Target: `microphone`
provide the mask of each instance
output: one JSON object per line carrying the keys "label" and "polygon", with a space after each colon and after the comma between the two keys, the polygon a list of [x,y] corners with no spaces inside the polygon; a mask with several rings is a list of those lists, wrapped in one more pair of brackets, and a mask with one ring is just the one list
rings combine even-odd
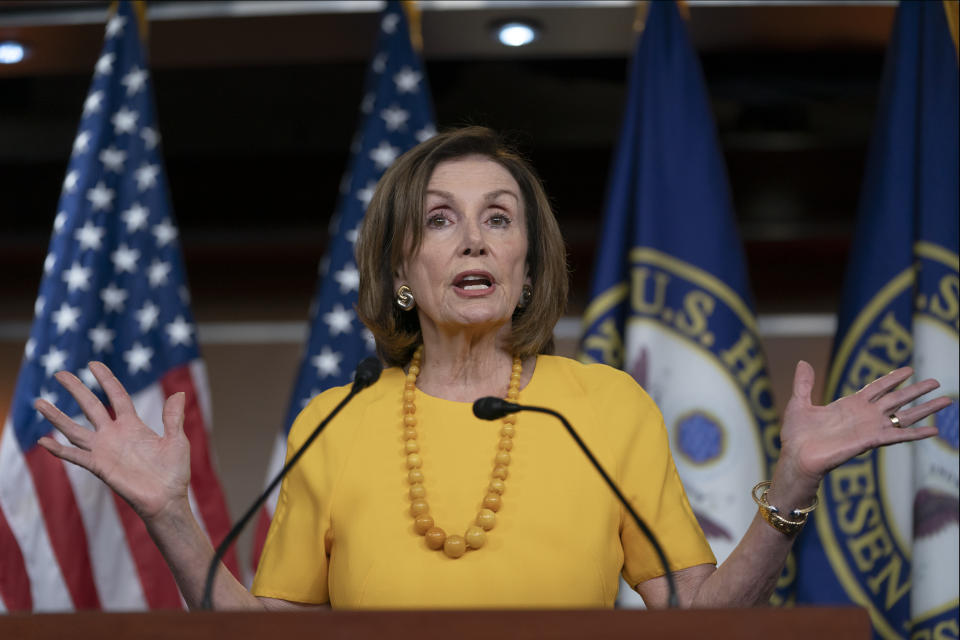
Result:
{"label": "microphone", "polygon": [[650,542],[657,554],[666,576],[668,585],[668,608],[675,608],[679,607],[675,582],[664,551],[654,534],[629,503],[620,490],[602,467],[599,462],[564,416],[558,412],[548,408],[516,404],[496,397],[489,396],[478,399],[473,405],[473,412],[476,417],[485,420],[494,420],[519,411],[530,411],[548,414],[560,420],[568,432],[631,516],[638,527]]}
{"label": "microphone", "polygon": [[481,398],[474,402],[473,407],[473,412],[476,417],[485,420],[492,421],[504,417],[509,414],[522,410],[524,407],[507,401],[497,397],[489,396]]}
{"label": "microphone", "polygon": [[373,357],[368,357],[360,362],[355,371],[353,385],[350,393],[355,394],[374,383],[378,380],[382,370],[382,366],[379,360]]}
{"label": "microphone", "polygon": [[212,590],[218,567],[226,551],[273,490],[287,474],[330,421],[355,395],[378,380],[382,369],[381,363],[376,358],[370,357],[360,362],[355,371],[353,384],[349,392],[315,429],[274,478],[263,492],[231,529],[218,546],[209,565],[204,586],[201,610],[210,610],[212,606]]}

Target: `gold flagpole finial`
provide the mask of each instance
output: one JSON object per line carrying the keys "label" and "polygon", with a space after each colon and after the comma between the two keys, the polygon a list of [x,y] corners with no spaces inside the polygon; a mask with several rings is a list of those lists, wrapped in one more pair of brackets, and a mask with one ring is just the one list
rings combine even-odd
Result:
{"label": "gold flagpole finial", "polygon": [[133,0],[133,7],[137,17],[138,25],[138,29],[141,41],[145,47],[148,40],[149,30],[147,16],[147,4],[145,0]]}
{"label": "gold flagpole finial", "polygon": [[401,5],[406,15],[409,27],[409,34],[412,46],[417,53],[422,53],[423,43],[421,26],[422,22],[421,18],[422,12],[418,4],[417,0],[402,0]]}
{"label": "gold flagpole finial", "polygon": [[[634,33],[640,34],[643,32],[650,5],[650,0],[638,0],[636,4],[636,8],[633,26]],[[690,19],[690,10],[686,0],[675,0],[680,14],[683,19],[689,21]]]}
{"label": "gold flagpole finial", "polygon": [[[148,21],[146,15],[146,0],[132,0],[133,8],[137,17],[138,27],[139,38],[145,47],[148,39]],[[115,0],[110,5],[108,11],[108,17],[114,15],[117,11],[119,2]]]}
{"label": "gold flagpole finial", "polygon": [[957,0],[943,0],[944,7],[948,29],[955,48],[955,54],[960,55],[960,47],[958,47],[958,21],[960,21],[960,7]]}
{"label": "gold flagpole finial", "polygon": [[649,0],[638,0],[636,3],[636,7],[633,26],[633,29],[636,34],[640,34],[643,32],[645,25],[646,17],[649,10]]}

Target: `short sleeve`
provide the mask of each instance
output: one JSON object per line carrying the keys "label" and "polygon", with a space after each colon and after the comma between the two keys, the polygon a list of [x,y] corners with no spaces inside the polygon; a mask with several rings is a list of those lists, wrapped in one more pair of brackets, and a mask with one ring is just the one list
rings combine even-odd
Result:
{"label": "short sleeve", "polygon": [[[617,480],[632,505],[659,541],[673,571],[701,564],[716,564],[716,560],[691,508],[671,455],[668,436],[661,413],[651,398],[628,374],[611,370],[611,379],[605,382],[606,392],[614,395],[607,400],[608,419],[617,453]],[[621,542],[624,553],[623,578],[632,586],[665,573],[653,547],[626,510],[621,509]]]}
{"label": "short sleeve", "polygon": [[[332,534],[330,512],[339,466],[331,453],[327,430],[312,444],[282,482],[279,497],[251,590],[254,595],[304,603],[321,604],[329,601],[327,574]],[[314,398],[298,416],[290,430],[287,445],[287,461],[296,452],[317,425],[346,393],[346,388],[340,387],[328,391]]]}

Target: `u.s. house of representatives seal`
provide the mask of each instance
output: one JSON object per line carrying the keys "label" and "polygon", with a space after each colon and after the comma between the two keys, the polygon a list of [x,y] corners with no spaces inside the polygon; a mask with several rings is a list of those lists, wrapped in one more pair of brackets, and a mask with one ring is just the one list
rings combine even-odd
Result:
{"label": "u.s. house of representatives seal", "polygon": [[[933,244],[921,242],[914,247],[919,263],[890,281],[857,316],[838,348],[827,389],[830,398],[851,393],[881,375],[904,364],[913,364],[917,380],[933,377],[941,381],[940,393],[955,399],[953,405],[923,421],[940,429],[937,437],[868,452],[829,473],[821,492],[824,507],[815,520],[828,559],[850,599],[868,608],[877,633],[888,638],[957,638],[958,634],[957,612],[960,589],[960,524],[958,520],[958,394],[958,313],[960,306],[957,255]],[[893,310],[901,296],[913,296],[911,328]]]}
{"label": "u.s. house of representatives seal", "polygon": [[[584,344],[585,352],[602,353],[607,362],[623,361],[625,367],[651,395],[663,413],[677,468],[693,509],[719,561],[725,560],[747,529],[757,509],[745,489],[769,475],[769,464],[775,457],[779,423],[752,312],[737,293],[717,277],[682,260],[648,247],[632,250],[630,280],[611,289],[589,310],[584,323],[594,331]],[[612,317],[598,322],[604,313],[620,304],[628,304],[629,315],[622,342]]]}

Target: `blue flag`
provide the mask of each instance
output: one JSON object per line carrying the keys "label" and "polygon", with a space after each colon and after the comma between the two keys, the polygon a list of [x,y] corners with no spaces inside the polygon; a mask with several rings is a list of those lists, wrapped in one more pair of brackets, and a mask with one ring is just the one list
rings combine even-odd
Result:
{"label": "blue flag", "polygon": [[[35,444],[39,437],[52,435],[66,442],[32,406],[37,397],[45,398],[77,421],[87,424],[76,402],[52,377],[60,369],[74,372],[106,402],[86,363],[95,359],[107,364],[130,394],[139,414],[147,425],[160,433],[163,399],[179,390],[186,393],[185,431],[191,443],[191,502],[199,521],[212,538],[221,539],[229,528],[229,515],[209,454],[210,398],[189,301],[184,266],[164,172],[150,78],[131,2],[121,2],[107,24],[104,42],[84,105],[61,193],[30,334],[0,448],[0,606],[28,610],[182,608],[182,600],[169,569],[133,510],[89,472],[57,459]],[[236,568],[233,553],[226,562]]]}
{"label": "blue flag", "polygon": [[826,392],[828,401],[853,392],[892,369],[909,364],[915,367],[917,379],[936,377],[942,382],[940,392],[953,397],[954,404],[924,421],[941,429],[938,438],[884,448],[859,457],[831,472],[822,485],[821,505],[798,543],[797,601],[805,603],[856,603],[869,609],[877,637],[890,638],[957,637],[960,528],[958,513],[958,296],[958,71],[956,41],[952,41],[943,2],[904,2],[899,6],[887,57],[878,115],[861,196],[859,216],[846,278]]}
{"label": "blue flag", "polygon": [[[358,361],[375,353],[373,336],[361,324],[354,310],[358,295],[359,275],[354,256],[354,248],[360,223],[380,177],[398,156],[436,133],[430,94],[421,62],[411,43],[408,21],[398,1],[388,2],[382,14],[376,51],[367,72],[359,127],[352,146],[348,167],[341,184],[341,197],[331,224],[331,245],[320,267],[320,277],[310,316],[311,330],[282,431],[279,436],[268,470],[270,478],[283,466],[287,434],[296,416],[315,395],[328,388],[349,383]],[[275,490],[258,525],[254,555],[255,566],[277,498]]]}
{"label": "blue flag", "polygon": [[768,467],[776,454],[778,422],[749,292],[745,263],[700,65],[675,2],[652,2],[642,35],[638,38],[630,68],[627,104],[609,187],[590,303],[584,317],[579,357],[585,362],[601,362],[628,370],[651,395],[663,413],[676,463],[692,507],[719,561],[727,557],[757,512],[748,489],[769,474]]}

